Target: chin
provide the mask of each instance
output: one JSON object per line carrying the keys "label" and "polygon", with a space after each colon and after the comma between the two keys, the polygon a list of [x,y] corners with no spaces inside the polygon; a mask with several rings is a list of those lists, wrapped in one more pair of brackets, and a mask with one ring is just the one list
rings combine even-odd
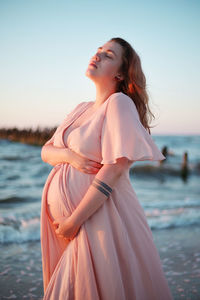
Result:
{"label": "chin", "polygon": [[91,71],[87,69],[85,73],[85,76],[94,81],[95,78],[94,73],[93,75]]}

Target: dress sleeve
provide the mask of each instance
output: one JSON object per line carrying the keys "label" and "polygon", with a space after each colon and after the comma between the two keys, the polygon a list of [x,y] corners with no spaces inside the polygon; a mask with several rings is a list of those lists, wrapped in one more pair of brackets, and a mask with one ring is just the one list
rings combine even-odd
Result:
{"label": "dress sleeve", "polygon": [[117,158],[124,157],[128,158],[130,161],[159,160],[164,160],[165,157],[158,148],[154,142],[151,136],[146,129],[145,129],[140,121],[138,112],[134,103],[131,98],[126,95],[122,93],[115,93],[110,97],[107,107],[103,123],[101,135],[101,142],[102,164],[111,164],[117,162]]}
{"label": "dress sleeve", "polygon": [[57,128],[53,135],[52,136],[44,145],[48,145],[53,143],[56,135],[61,131],[64,125],[65,125],[69,118],[73,117],[73,116],[78,110],[85,102],[82,102],[77,105],[76,106],[71,112],[67,114],[63,121],[61,123]]}

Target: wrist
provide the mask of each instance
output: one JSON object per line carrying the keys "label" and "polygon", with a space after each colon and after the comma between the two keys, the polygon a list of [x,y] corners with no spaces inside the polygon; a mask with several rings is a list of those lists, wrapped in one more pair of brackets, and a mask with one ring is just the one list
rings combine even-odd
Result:
{"label": "wrist", "polygon": [[77,227],[79,227],[83,224],[79,221],[81,220],[76,218],[78,217],[73,213],[72,213],[69,218],[70,218],[70,223],[71,221],[72,226]]}
{"label": "wrist", "polygon": [[72,152],[70,148],[63,148],[63,156],[64,160],[66,163],[70,163],[71,162]]}

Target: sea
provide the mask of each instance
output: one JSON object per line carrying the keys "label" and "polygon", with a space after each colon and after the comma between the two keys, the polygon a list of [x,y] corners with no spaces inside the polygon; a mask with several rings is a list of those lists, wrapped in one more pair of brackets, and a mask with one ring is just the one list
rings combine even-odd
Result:
{"label": "sea", "polygon": [[[162,163],[149,161],[135,162],[130,169],[130,179],[139,201],[144,209],[148,223],[152,231],[157,230],[180,228],[193,228],[200,225],[200,135],[151,135],[160,150],[166,146],[168,151],[167,159]],[[49,164],[44,163],[41,158],[41,147],[11,141],[4,139],[0,139],[0,244],[23,243],[40,240],[40,216],[42,191],[48,175],[52,168]],[[188,165],[188,172],[184,172],[184,177],[182,169],[183,155],[187,151]]]}

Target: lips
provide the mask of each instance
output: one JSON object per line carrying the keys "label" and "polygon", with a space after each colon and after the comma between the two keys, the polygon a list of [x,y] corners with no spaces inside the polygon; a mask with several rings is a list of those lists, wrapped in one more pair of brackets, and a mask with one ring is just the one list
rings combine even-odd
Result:
{"label": "lips", "polygon": [[97,65],[93,62],[92,62],[88,65],[95,66],[93,67],[97,68]]}

